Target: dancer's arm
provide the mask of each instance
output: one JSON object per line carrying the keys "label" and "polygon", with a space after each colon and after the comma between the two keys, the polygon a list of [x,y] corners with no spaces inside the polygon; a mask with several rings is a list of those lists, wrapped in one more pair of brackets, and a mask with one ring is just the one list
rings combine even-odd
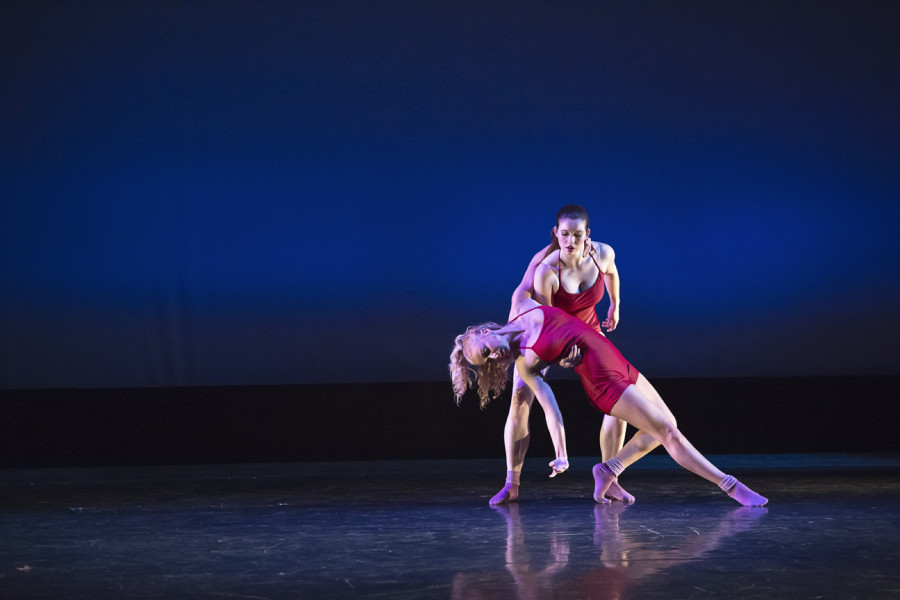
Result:
{"label": "dancer's arm", "polygon": [[610,303],[606,320],[602,323],[602,327],[606,328],[608,332],[615,331],[619,320],[620,292],[620,280],[617,268],[615,262],[615,253],[609,245],[601,243],[594,243],[594,248],[600,267],[603,272],[604,282],[610,298]]}
{"label": "dancer's arm", "polygon": [[536,268],[548,254],[549,255],[558,245],[554,243],[547,246],[534,255],[529,264],[525,272],[521,281],[512,294],[509,320],[515,318],[518,314],[517,308],[523,300],[533,298],[533,291]]}
{"label": "dancer's arm", "polygon": [[566,470],[568,466],[565,432],[561,413],[553,392],[549,385],[545,382],[540,372],[540,366],[529,362],[523,355],[516,360],[516,366],[522,379],[534,393],[544,412],[548,428],[555,450],[556,460],[551,463],[553,470],[551,477]]}
{"label": "dancer's arm", "polygon": [[541,304],[547,306],[553,306],[553,295],[559,285],[559,275],[556,269],[545,261],[537,265],[534,276],[534,284],[535,300]]}

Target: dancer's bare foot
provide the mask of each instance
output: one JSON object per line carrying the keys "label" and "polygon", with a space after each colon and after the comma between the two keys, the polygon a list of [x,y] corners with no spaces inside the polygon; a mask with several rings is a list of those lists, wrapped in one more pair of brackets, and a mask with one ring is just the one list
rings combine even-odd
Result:
{"label": "dancer's bare foot", "polygon": [[735,485],[729,490],[726,493],[731,497],[744,506],[751,507],[760,507],[765,505],[768,501],[768,499],[753,491],[739,481],[736,481]]}
{"label": "dancer's bare foot", "polygon": [[610,503],[609,499],[605,497],[612,484],[618,480],[609,468],[602,463],[598,463],[593,467],[592,471],[595,483],[594,494],[594,500],[598,503],[603,504]]}
{"label": "dancer's bare foot", "polygon": [[493,497],[489,501],[490,505],[498,505],[516,501],[518,496],[518,491],[519,485],[511,482],[507,482],[504,487]]}
{"label": "dancer's bare foot", "polygon": [[489,504],[493,506],[513,502],[517,499],[520,481],[521,472],[517,470],[508,470],[505,486],[494,496],[490,499]]}
{"label": "dancer's bare foot", "polygon": [[614,480],[606,491],[605,493],[605,497],[627,503],[632,503],[636,500],[634,496],[621,487],[617,480]]}

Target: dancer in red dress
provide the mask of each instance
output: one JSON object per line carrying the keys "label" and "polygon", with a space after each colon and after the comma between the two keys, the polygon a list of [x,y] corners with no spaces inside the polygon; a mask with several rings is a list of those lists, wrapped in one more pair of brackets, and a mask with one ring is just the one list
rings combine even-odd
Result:
{"label": "dancer in red dress", "polygon": [[[583,321],[601,334],[604,327],[609,332],[616,329],[619,319],[619,276],[615,261],[615,254],[611,246],[590,240],[590,218],[586,209],[578,205],[568,205],[561,208],[556,215],[556,225],[553,229],[553,242],[535,255],[528,267],[522,281],[514,292],[509,320],[517,315],[516,304],[524,298],[531,298],[544,305],[557,307]],[[530,440],[529,416],[535,396],[514,370],[509,412],[504,430],[504,444],[506,453],[507,473],[505,486],[489,500],[492,505],[515,501],[518,496],[521,471]],[[623,446],[626,430],[626,422],[606,414],[603,418],[600,430],[599,443],[603,460],[616,456]],[[635,498],[615,482],[606,492],[607,497],[632,503]],[[605,289],[609,290],[609,306],[606,319],[601,323],[594,306],[603,299]],[[543,406],[545,416],[552,422],[555,417],[554,407]],[[562,366],[573,366],[574,355],[559,361]]]}
{"label": "dancer in red dress", "polygon": [[[483,405],[499,394],[507,384],[509,366],[514,362],[521,378],[535,394],[543,406],[557,406],[553,392],[540,374],[546,366],[572,354],[572,349],[577,347],[582,358],[576,369],[594,406],[635,426],[639,430],[616,456],[594,466],[594,500],[599,503],[609,502],[605,494],[621,472],[660,443],[679,465],[717,485],[731,497],[744,506],[763,506],[768,500],[717,468],[695,449],[679,430],[674,417],[652,385],[629,364],[608,339],[582,322],[556,308],[543,306],[528,298],[515,303],[519,314],[503,327],[493,323],[469,327],[464,334],[457,336],[451,356],[450,371],[458,403],[469,386],[476,386]],[[557,457],[549,464],[555,474],[568,469],[564,426],[560,417],[547,420]]]}

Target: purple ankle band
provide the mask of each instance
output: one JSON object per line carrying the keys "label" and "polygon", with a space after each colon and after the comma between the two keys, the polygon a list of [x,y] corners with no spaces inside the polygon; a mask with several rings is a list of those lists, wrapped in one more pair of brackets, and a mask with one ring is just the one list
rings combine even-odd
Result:
{"label": "purple ankle band", "polygon": [[611,472],[617,477],[621,474],[625,467],[623,466],[618,458],[613,457],[608,460],[604,463]]}
{"label": "purple ankle band", "polygon": [[737,484],[737,479],[731,475],[727,475],[718,485],[723,492],[728,492]]}
{"label": "purple ankle band", "polygon": [[506,482],[518,485],[520,484],[520,471],[508,471],[507,474]]}

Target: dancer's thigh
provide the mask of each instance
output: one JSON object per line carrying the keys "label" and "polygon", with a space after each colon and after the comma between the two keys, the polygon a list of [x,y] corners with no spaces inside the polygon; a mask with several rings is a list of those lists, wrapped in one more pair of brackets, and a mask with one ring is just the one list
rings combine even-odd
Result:
{"label": "dancer's thigh", "polygon": [[636,384],[628,386],[620,398],[612,408],[610,415],[623,420],[635,427],[639,430],[651,434],[658,440],[669,430],[676,426],[670,412],[662,410],[657,402],[647,397]]}
{"label": "dancer's thigh", "polygon": [[646,378],[643,374],[639,374],[635,387],[652,403],[674,423],[676,420],[673,414],[663,400],[660,395],[651,383]]}

